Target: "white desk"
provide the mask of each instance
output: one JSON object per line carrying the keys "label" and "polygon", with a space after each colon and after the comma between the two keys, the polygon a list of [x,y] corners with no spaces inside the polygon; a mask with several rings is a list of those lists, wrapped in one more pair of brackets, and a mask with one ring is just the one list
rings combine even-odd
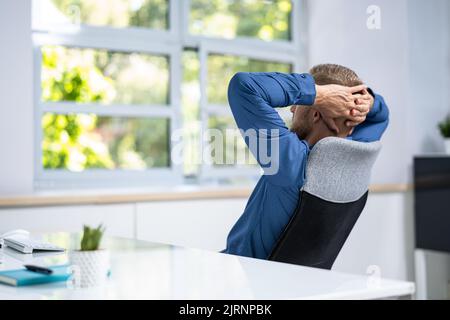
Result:
{"label": "white desk", "polygon": [[[111,249],[111,277],[106,286],[92,289],[75,289],[67,287],[64,283],[24,287],[16,288],[0,284],[0,299],[378,299],[400,297],[411,297],[414,293],[415,288],[413,283],[374,278],[367,276],[345,274],[336,272],[228,255],[201,250],[116,238],[106,238],[103,246]],[[3,254],[3,262],[0,266],[0,270],[19,267],[24,263],[44,263],[59,264],[67,261],[67,254],[61,254],[41,257],[16,253],[5,247]],[[78,241],[78,236],[62,233],[42,235],[43,239],[67,248],[73,248]]]}

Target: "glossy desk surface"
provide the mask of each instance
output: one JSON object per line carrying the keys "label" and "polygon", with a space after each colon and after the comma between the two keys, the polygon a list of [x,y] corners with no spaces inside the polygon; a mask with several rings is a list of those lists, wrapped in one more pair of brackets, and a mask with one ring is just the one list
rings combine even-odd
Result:
{"label": "glossy desk surface", "polygon": [[[214,252],[119,238],[106,238],[103,246],[111,250],[111,276],[106,286],[87,289],[73,288],[64,283],[39,285],[18,288],[0,284],[0,299],[379,299],[414,295],[414,283],[381,279],[375,276],[353,275],[280,263],[227,255]],[[3,247],[0,270],[19,268],[24,264],[31,263],[44,265],[67,263],[67,254],[42,254],[24,255]],[[79,236],[65,233],[55,233],[36,237],[67,248],[75,248],[75,244],[79,243]]]}

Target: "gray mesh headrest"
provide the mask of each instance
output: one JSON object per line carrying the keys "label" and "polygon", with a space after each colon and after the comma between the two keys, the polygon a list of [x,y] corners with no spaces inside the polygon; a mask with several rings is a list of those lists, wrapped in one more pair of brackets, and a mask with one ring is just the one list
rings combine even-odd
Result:
{"label": "gray mesh headrest", "polygon": [[303,190],[320,198],[328,201],[341,203],[357,201],[368,189],[372,167],[381,148],[381,144],[379,141],[370,143],[360,142],[334,137],[328,137],[319,141],[312,149],[309,156],[306,169],[306,180]]}

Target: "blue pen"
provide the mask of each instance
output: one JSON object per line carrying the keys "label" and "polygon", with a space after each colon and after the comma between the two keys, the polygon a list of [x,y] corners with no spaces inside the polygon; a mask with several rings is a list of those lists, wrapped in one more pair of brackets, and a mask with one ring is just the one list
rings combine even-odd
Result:
{"label": "blue pen", "polygon": [[53,270],[52,270],[48,268],[32,265],[24,265],[24,267],[28,270],[33,272],[45,274],[49,275],[53,273]]}

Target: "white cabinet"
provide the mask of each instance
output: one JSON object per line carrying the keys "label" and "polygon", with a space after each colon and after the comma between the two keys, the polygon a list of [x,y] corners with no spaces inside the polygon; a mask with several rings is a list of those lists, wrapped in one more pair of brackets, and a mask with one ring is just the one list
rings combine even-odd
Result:
{"label": "white cabinet", "polygon": [[136,230],[138,239],[174,244],[184,246],[218,251],[225,248],[226,238],[229,231],[235,222],[243,212],[248,199],[218,199],[216,200],[203,200],[160,202],[138,203],[136,210]]}
{"label": "white cabinet", "polygon": [[134,204],[118,204],[116,205],[104,205],[70,206],[40,207],[31,208],[9,209],[0,209],[0,234],[13,229],[24,229],[33,232],[56,232],[60,231],[75,232],[81,231],[83,223],[92,226],[96,226],[100,223],[104,223],[107,234],[125,237],[134,237]]}

